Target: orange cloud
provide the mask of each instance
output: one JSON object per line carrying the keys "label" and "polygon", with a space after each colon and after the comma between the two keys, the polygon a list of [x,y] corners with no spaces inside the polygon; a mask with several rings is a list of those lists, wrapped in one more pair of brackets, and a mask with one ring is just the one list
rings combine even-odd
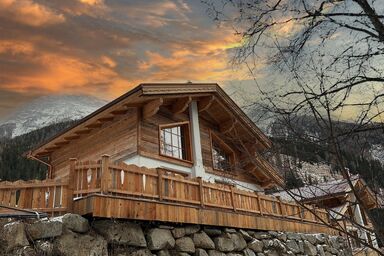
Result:
{"label": "orange cloud", "polygon": [[27,25],[36,27],[40,26],[57,24],[65,21],[65,17],[61,14],[56,13],[49,8],[43,5],[36,3],[31,0],[18,1],[16,0],[0,0],[0,17],[4,17],[11,20]]}
{"label": "orange cloud", "polygon": [[98,5],[103,4],[103,0],[79,0],[81,3],[91,5]]}

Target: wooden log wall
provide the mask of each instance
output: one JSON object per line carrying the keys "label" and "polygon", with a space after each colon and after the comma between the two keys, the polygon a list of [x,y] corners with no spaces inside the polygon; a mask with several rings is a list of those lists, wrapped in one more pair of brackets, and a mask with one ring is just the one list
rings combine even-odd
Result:
{"label": "wooden log wall", "polygon": [[104,154],[109,154],[114,162],[115,161],[120,159],[137,153],[137,128],[138,110],[135,108],[130,108],[124,115],[116,116],[114,120],[107,122],[101,127],[93,130],[89,134],[84,134],[78,139],[72,141],[68,144],[63,146],[59,149],[54,151],[51,157],[51,163],[54,169],[52,178],[59,179],[68,176],[69,170],[69,163],[68,159],[72,158],[76,158],[79,160],[99,160],[100,156]]}

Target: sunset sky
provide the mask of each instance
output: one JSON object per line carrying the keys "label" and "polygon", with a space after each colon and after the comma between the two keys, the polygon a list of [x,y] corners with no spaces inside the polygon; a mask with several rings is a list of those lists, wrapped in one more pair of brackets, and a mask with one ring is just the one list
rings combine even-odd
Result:
{"label": "sunset sky", "polygon": [[184,82],[189,80],[195,82],[217,82],[224,86],[237,86],[247,82],[249,78],[244,70],[234,69],[229,63],[231,55],[239,40],[230,27],[219,27],[208,17],[205,6],[198,1],[176,0],[153,1],[85,0],[26,0],[22,1],[10,0],[0,0],[0,118],[17,106],[41,95],[54,94],[86,94],[109,100],[120,95],[139,83],[146,82],[171,81]]}

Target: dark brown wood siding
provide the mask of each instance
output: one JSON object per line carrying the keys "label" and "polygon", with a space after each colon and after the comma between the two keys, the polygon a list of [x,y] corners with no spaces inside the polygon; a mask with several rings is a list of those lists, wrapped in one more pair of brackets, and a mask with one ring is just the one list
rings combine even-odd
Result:
{"label": "dark brown wood siding", "polygon": [[80,161],[91,160],[99,160],[103,154],[107,154],[111,156],[111,161],[119,161],[137,153],[137,124],[138,114],[136,108],[131,108],[126,114],[117,117],[112,121],[105,123],[102,127],[94,129],[88,134],[82,135],[79,139],[71,141],[69,144],[63,146],[51,154],[51,163],[54,169],[53,178],[62,178],[68,176],[69,166],[69,158],[76,158]]}

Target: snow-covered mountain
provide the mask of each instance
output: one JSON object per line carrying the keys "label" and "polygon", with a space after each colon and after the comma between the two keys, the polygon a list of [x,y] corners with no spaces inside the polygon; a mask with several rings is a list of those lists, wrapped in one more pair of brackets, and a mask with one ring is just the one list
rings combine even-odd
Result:
{"label": "snow-covered mountain", "polygon": [[15,137],[57,122],[79,119],[89,114],[107,103],[106,101],[91,96],[79,95],[54,95],[50,96],[46,96],[40,97],[28,103],[17,109],[12,113],[0,121],[0,137]]}

